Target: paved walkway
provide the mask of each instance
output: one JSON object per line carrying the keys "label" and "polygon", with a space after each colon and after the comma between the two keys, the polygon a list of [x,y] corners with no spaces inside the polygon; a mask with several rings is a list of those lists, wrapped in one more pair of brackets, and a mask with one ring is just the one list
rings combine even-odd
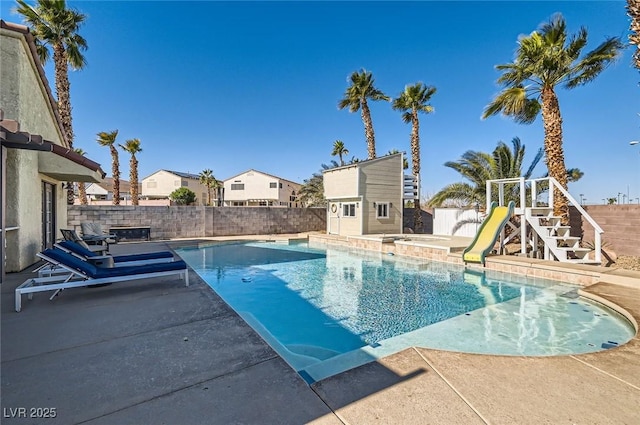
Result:
{"label": "paved walkway", "polygon": [[[539,358],[474,355],[412,348],[309,386],[193,272],[189,288],[174,278],[116,284],[104,287],[71,289],[49,302],[47,293],[36,293],[33,300],[24,300],[21,314],[13,310],[14,288],[32,274],[28,271],[8,275],[1,287],[2,424],[366,424],[484,423],[505,424],[640,424],[640,341],[637,337],[622,347],[587,355]],[[640,322],[640,286],[600,283],[587,289],[622,306]],[[115,244],[112,254],[166,250],[165,243]],[[51,412],[55,409],[55,418],[46,419],[35,417]]]}

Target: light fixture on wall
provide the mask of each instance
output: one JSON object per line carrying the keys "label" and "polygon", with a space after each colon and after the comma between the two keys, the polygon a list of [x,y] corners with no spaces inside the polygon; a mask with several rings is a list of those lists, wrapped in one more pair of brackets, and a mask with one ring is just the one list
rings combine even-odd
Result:
{"label": "light fixture on wall", "polygon": [[390,209],[392,207],[392,203],[390,201],[389,205]]}
{"label": "light fixture on wall", "polygon": [[375,209],[377,205],[376,202],[373,202],[373,206]]}

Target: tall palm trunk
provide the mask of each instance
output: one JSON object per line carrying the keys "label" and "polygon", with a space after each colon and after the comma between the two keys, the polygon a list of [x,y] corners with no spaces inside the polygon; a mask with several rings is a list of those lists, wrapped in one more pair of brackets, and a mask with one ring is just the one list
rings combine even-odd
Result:
{"label": "tall palm trunk", "polygon": [[361,102],[361,114],[365,129],[365,136],[367,141],[368,153],[368,159],[372,159],[376,158],[376,154],[375,141],[374,131],[369,108],[366,99],[362,99]]}
{"label": "tall palm trunk", "polygon": [[66,137],[71,149],[73,146],[73,141],[74,137],[72,125],[70,94],[70,85],[68,77],[67,54],[62,44],[58,43],[53,46],[56,91],[58,103],[58,110]]}
{"label": "tall palm trunk", "polygon": [[208,195],[208,206],[212,206],[212,189],[210,185],[207,185]]}
{"label": "tall palm trunk", "polygon": [[118,153],[116,149],[113,145],[110,145],[110,150],[112,157],[112,169],[113,183],[113,205],[120,205],[120,181],[119,162]]}
{"label": "tall palm trunk", "polygon": [[[420,172],[420,154],[419,131],[419,125],[418,112],[416,108],[413,108],[412,113],[412,125],[411,142],[412,164],[412,173],[418,182]],[[414,230],[417,234],[423,230],[423,226],[420,202],[419,195],[419,192],[414,200]]]}
{"label": "tall palm trunk", "polygon": [[640,0],[627,0],[628,5],[627,6],[628,15],[631,17],[631,21],[630,28],[632,32],[629,36],[630,44],[637,46],[633,54],[633,60],[634,66],[638,69],[640,69]]}
{"label": "tall palm trunk", "polygon": [[[558,99],[552,88],[543,88],[541,93],[542,107],[542,113],[545,137],[544,144],[547,166],[549,172],[549,176],[557,180],[560,185],[566,190],[567,188],[567,175],[562,144],[563,137],[562,132],[562,119]],[[554,189],[553,195],[554,199],[554,215],[561,217],[562,224],[566,226],[569,222],[569,214],[568,201],[559,190]]]}
{"label": "tall palm trunk", "polygon": [[80,202],[81,205],[88,205],[86,189],[85,183],[83,182],[78,182],[78,190]]}
{"label": "tall palm trunk", "polygon": [[[67,55],[63,45],[58,43],[53,46],[56,91],[58,100],[58,111],[62,124],[64,135],[68,143],[68,148],[73,148],[73,134],[69,91],[70,87],[67,68]],[[74,192],[72,183],[67,183],[67,204],[72,205],[74,198]]]}
{"label": "tall palm trunk", "polygon": [[131,199],[132,205],[136,206],[139,204],[138,183],[138,162],[136,157],[132,154],[130,161],[130,183]]}

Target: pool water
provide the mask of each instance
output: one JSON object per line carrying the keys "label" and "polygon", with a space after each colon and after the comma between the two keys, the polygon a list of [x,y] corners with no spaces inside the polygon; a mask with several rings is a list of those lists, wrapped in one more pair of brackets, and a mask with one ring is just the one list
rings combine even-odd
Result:
{"label": "pool water", "polygon": [[614,347],[630,340],[636,331],[628,321],[613,311],[577,295],[578,286],[506,274],[467,270],[463,267],[444,263],[428,262],[364,251],[356,252],[342,248],[313,247],[306,243],[251,242],[239,244],[219,244],[196,249],[190,248],[178,250],[178,254],[295,369],[308,381],[312,382],[411,346],[475,353],[538,356],[585,353]]}

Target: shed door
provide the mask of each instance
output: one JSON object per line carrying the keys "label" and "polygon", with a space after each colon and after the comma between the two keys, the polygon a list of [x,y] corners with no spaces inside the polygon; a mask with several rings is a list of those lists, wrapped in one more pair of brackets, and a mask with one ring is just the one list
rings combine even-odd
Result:
{"label": "shed door", "polygon": [[336,202],[331,202],[329,206],[328,219],[328,234],[333,234],[340,235],[340,217],[339,204]]}

